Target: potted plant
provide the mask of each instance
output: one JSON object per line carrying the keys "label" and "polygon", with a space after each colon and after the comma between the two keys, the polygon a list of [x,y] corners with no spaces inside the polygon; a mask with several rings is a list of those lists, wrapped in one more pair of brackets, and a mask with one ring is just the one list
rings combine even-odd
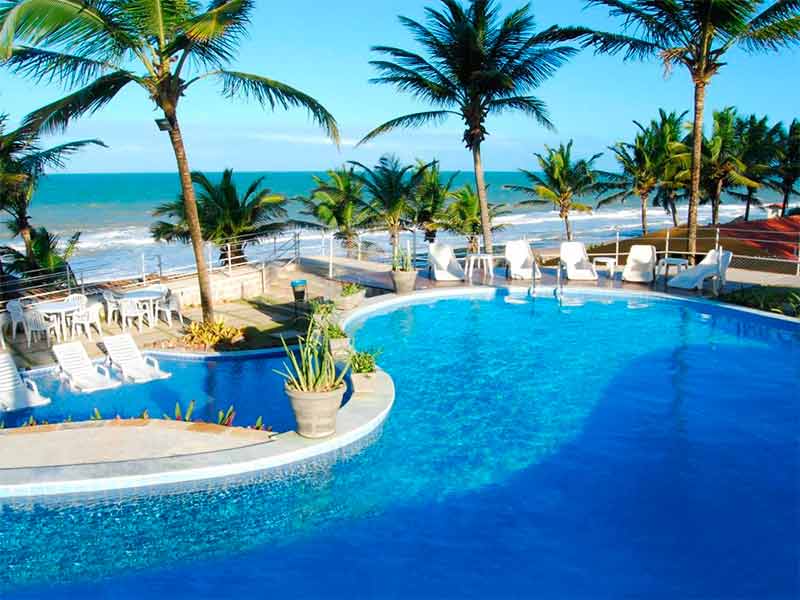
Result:
{"label": "potted plant", "polygon": [[330,345],[327,328],[317,326],[315,320],[311,319],[305,339],[298,339],[298,351],[292,352],[283,339],[283,347],[291,364],[284,363],[284,371],[275,371],[286,380],[285,390],[290,400],[297,424],[297,434],[309,438],[322,438],[335,434],[337,414],[342,402],[346,388],[344,380],[348,370],[348,365],[338,370]]}
{"label": "potted plant", "polygon": [[393,263],[393,269],[391,274],[394,285],[395,292],[399,294],[408,294],[414,292],[417,274],[413,264],[410,252],[404,251],[399,251],[395,256]]}
{"label": "potted plant", "polygon": [[346,359],[350,352],[350,341],[345,331],[336,323],[329,323],[326,325],[327,331],[327,335],[329,342],[331,352],[336,360]]}
{"label": "potted plant", "polygon": [[368,393],[374,391],[377,368],[377,352],[362,351],[352,353],[350,359],[351,381],[354,393]]}
{"label": "potted plant", "polygon": [[363,302],[366,296],[366,289],[358,284],[348,282],[343,284],[340,297],[336,303],[339,310],[344,311],[348,311],[354,309]]}

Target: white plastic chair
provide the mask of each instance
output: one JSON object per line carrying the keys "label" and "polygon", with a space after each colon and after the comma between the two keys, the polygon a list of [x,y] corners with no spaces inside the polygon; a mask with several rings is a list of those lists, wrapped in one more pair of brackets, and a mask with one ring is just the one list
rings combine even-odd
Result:
{"label": "white plastic chair", "polygon": [[596,281],[598,276],[594,266],[589,259],[585,246],[582,242],[562,242],[560,249],[560,260],[561,264],[566,270],[566,277],[571,280]]}
{"label": "white plastic chair", "polygon": [[25,322],[25,330],[27,342],[27,347],[31,348],[31,343],[34,338],[38,339],[41,334],[44,334],[47,344],[50,344],[51,331],[54,335],[56,341],[60,341],[60,329],[58,324],[55,320],[51,320],[43,314],[33,309],[24,312]]}
{"label": "white plastic chair", "polygon": [[120,299],[119,306],[122,331],[126,331],[130,326],[130,322],[135,321],[139,332],[141,333],[143,328],[143,320],[147,313],[134,299]]}
{"label": "white plastic chair", "polygon": [[507,278],[511,279],[530,280],[534,277],[537,279],[541,278],[541,272],[529,243],[523,240],[515,240],[507,243],[505,247],[505,257],[507,264]]}
{"label": "white plastic chair", "polygon": [[0,355],[0,412],[8,412],[47,405],[51,399],[41,396],[34,381],[21,376],[10,354],[3,351]]}
{"label": "white plastic chair", "polygon": [[105,306],[107,321],[109,325],[120,310],[120,301],[111,290],[104,290],[102,295]]}
{"label": "white plastic chair", "polygon": [[7,304],[7,308],[11,324],[12,341],[16,339],[16,335],[18,326],[22,327],[23,333],[25,330],[25,321],[24,310],[20,301],[18,300],[10,300]]}
{"label": "white plastic chair", "polygon": [[76,302],[81,308],[85,308],[88,303],[87,297],[83,294],[69,294],[65,300],[65,302]]}
{"label": "white plastic chair", "polygon": [[429,264],[433,275],[433,279],[437,281],[463,281],[465,277],[464,270],[458,262],[451,246],[440,242],[434,242],[429,245]]}
{"label": "white plastic chair", "polygon": [[124,379],[139,383],[143,383],[154,380],[167,378],[171,375],[161,370],[156,359],[151,356],[144,357],[129,333],[102,338],[110,362],[120,370]]}
{"label": "white plastic chair", "polygon": [[78,342],[71,342],[63,344],[55,345],[52,349],[62,373],[66,378],[73,389],[82,392],[91,392],[118,387],[121,382],[112,378],[108,368],[101,364],[96,364],[91,361],[82,343]]}
{"label": "white plastic chair", "polygon": [[666,285],[675,288],[702,291],[705,280],[711,279],[715,286],[715,292],[726,284],[727,271],[733,258],[733,253],[720,248],[719,250],[712,249],[699,264],[682,272],[669,280]]}
{"label": "white plastic chair", "polygon": [[81,309],[71,315],[72,338],[76,337],[77,328],[81,327],[84,333],[91,342],[91,326],[95,326],[99,335],[102,335],[101,319],[100,314],[102,308],[102,304],[95,304]]}
{"label": "white plastic chair", "polygon": [[649,245],[633,245],[630,249],[622,276],[623,281],[643,283],[652,283],[655,279],[655,271],[657,259],[657,252],[655,246]]}
{"label": "white plastic chair", "polygon": [[184,318],[182,314],[182,309],[179,296],[170,292],[167,296],[165,300],[160,301],[156,306],[157,317],[162,315],[171,329],[172,325],[172,314],[175,313],[178,317],[179,321],[182,326],[184,325]]}

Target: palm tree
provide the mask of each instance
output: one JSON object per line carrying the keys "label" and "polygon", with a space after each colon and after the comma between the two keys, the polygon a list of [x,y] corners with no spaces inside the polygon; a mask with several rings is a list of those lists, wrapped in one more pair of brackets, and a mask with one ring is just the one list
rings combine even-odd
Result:
{"label": "palm tree", "polygon": [[449,116],[456,116],[464,122],[463,141],[472,154],[477,191],[479,195],[485,248],[489,251],[493,248],[488,201],[480,146],[487,136],[486,121],[489,115],[515,110],[532,117],[549,129],[553,128],[544,101],[529,94],[550,77],[575,52],[574,48],[553,46],[544,36],[551,32],[535,33],[535,23],[527,4],[501,18],[496,0],[470,0],[465,7],[457,0],[440,0],[443,10],[426,8],[426,24],[401,16],[400,22],[423,48],[422,54],[393,47],[377,46],[372,49],[388,59],[370,61],[380,74],[372,82],[389,84],[434,106],[435,110],[413,113],[390,120],[367,134],[361,143],[397,128],[412,128],[445,121]]}
{"label": "palm tree", "polygon": [[694,116],[693,120],[691,178],[688,218],[689,236],[688,252],[692,255],[696,252],[697,211],[701,193],[702,136],[706,88],[724,65],[727,52],[736,47],[749,51],[774,51],[798,42],[800,38],[800,4],[795,0],[776,0],[763,7],[764,0],[587,0],[587,6],[607,6],[611,15],[624,19],[616,32],[603,32],[581,27],[563,28],[553,33],[553,39],[577,38],[582,40],[584,47],[594,47],[596,52],[612,54],[624,53],[625,60],[641,60],[656,57],[661,59],[667,72],[680,65],[686,68],[694,84]]}
{"label": "palm tree", "polygon": [[594,162],[603,154],[596,154],[590,158],[573,161],[572,154],[573,141],[565,145],[561,144],[557,150],[546,146],[546,155],[534,153],[542,174],[525,170],[519,170],[530,181],[530,186],[509,185],[503,186],[508,190],[520,192],[530,196],[530,200],[523,201],[519,205],[532,205],[553,204],[559,211],[559,216],[564,222],[567,240],[572,240],[572,230],[568,215],[573,211],[591,212],[592,206],[577,201],[578,198],[591,193],[598,193],[608,189],[608,184],[600,180],[600,174],[594,168]]}
{"label": "palm tree", "polygon": [[[440,227],[458,235],[466,236],[467,243],[467,252],[476,254],[479,250],[479,238],[483,233],[483,222],[481,211],[480,197],[472,186],[468,184],[453,193],[453,200],[447,207],[442,216]],[[510,212],[507,208],[494,204],[489,204],[490,221],[492,225],[493,231],[500,231],[505,227],[494,223],[494,219]]]}
{"label": "palm tree", "polygon": [[677,200],[679,196],[685,196],[691,179],[691,173],[690,164],[680,159],[679,155],[683,147],[681,140],[686,112],[678,113],[674,111],[667,113],[664,109],[659,109],[659,120],[652,120],[650,128],[657,133],[659,150],[663,156],[657,191],[653,201],[654,206],[661,206],[672,218],[673,223],[676,228],[679,223],[677,211]]}
{"label": "palm tree", "polygon": [[406,223],[411,200],[425,172],[431,165],[402,165],[397,157],[392,155],[384,155],[375,167],[370,168],[356,161],[350,163],[362,170],[355,175],[372,197],[368,205],[374,220],[381,222],[389,232],[393,258],[397,256],[400,233]]}
{"label": "palm tree", "polygon": [[[742,160],[742,149],[736,127],[737,118],[735,108],[729,107],[723,110],[713,112],[713,124],[712,137],[703,141],[701,180],[702,202],[710,202],[712,206],[712,225],[719,224],[719,210],[724,192],[729,192],[737,186],[758,188],[758,183],[747,178],[744,174],[746,168]],[[682,158],[687,164],[690,160],[692,142],[691,135],[683,147]]]}
{"label": "palm tree", "polygon": [[41,148],[40,133],[36,127],[24,126],[6,133],[4,127],[8,115],[0,115],[0,209],[12,218],[7,224],[14,235],[19,235],[24,242],[26,257],[33,259],[32,232],[29,209],[40,178],[45,175],[45,170],[63,168],[67,159],[82,148],[91,145],[105,146],[100,140],[83,140],[70,142],[46,149]]}
{"label": "palm tree", "polygon": [[300,199],[305,207],[303,214],[311,217],[317,222],[308,224],[314,226],[320,224],[327,228],[335,230],[334,237],[339,240],[350,257],[358,244],[359,232],[369,226],[372,214],[364,199],[364,185],[355,173],[354,169],[344,167],[340,169],[327,171],[327,180],[316,176],[312,177],[317,187],[312,192],[310,198]]}
{"label": "palm tree", "polygon": [[[164,116],[158,126],[168,131],[181,181],[186,222],[196,261],[204,320],[213,322],[213,308],[209,276],[205,264],[201,223],[185,146],[178,119],[178,104],[195,83],[211,79],[220,83],[223,97],[249,97],[269,108],[304,107],[334,141],[338,141],[338,127],[330,113],[312,97],[283,83],[262,76],[224,69],[234,58],[238,43],[247,30],[254,5],[253,0],[212,0],[205,11],[197,3],[174,0],[10,0],[0,6],[0,59],[14,71],[39,81],[57,79],[75,89],[72,93],[28,115],[28,123],[38,124],[45,131],[61,131],[78,116],[96,111],[107,104],[122,90],[132,84],[139,85]],[[131,70],[135,65],[143,69],[139,74]]]}
{"label": "palm tree", "polygon": [[[264,177],[258,178],[247,187],[244,194],[240,195],[231,169],[226,169],[218,183],[213,183],[204,173],[196,172],[191,173],[192,182],[199,188],[197,198],[202,240],[216,244],[220,247],[220,259],[225,264],[242,263],[245,259],[244,248],[247,243],[257,243],[258,237],[276,234],[286,227],[285,197],[261,188]],[[162,204],[155,209],[153,215],[169,217],[175,221],[158,221],[151,226],[151,235],[158,241],[171,242],[175,241],[186,242],[192,237],[184,199],[180,197],[174,201]]]}
{"label": "palm tree", "polygon": [[746,202],[745,221],[750,221],[751,206],[755,203],[760,206],[760,201],[755,195],[758,189],[765,184],[775,161],[777,157],[777,147],[780,124],[770,127],[766,115],[760,119],[753,115],[746,119],[736,118],[735,133],[740,149],[739,155],[742,165],[742,174],[753,184],[745,184],[745,193],[731,191],[732,195]]}
{"label": "palm tree", "polygon": [[[446,182],[442,180],[438,162],[434,162],[430,167],[426,169],[409,203],[409,220],[410,224],[423,230],[426,242],[430,243],[434,242],[448,203],[455,195],[451,188],[458,173],[452,174]],[[418,166],[424,166],[423,161],[418,161]]]}
{"label": "palm tree", "polygon": [[80,238],[82,232],[77,232],[70,237],[62,247],[61,239],[58,235],[51,233],[44,227],[30,229],[30,252],[21,253],[10,247],[2,247],[3,253],[11,257],[8,267],[11,272],[21,277],[31,276],[36,278],[37,283],[43,286],[57,282],[64,283],[68,282],[74,286],[77,282],[68,262],[77,249]]}
{"label": "palm tree", "polygon": [[783,198],[782,207],[782,217],[787,216],[789,202],[791,195],[800,196],[800,191],[795,186],[800,179],[800,121],[794,118],[787,131],[781,123],[777,141],[777,157],[771,171],[771,176],[767,183],[771,188],[780,192]]}
{"label": "palm tree", "polygon": [[622,170],[621,174],[604,173],[603,177],[607,180],[610,188],[618,191],[598,203],[598,208],[616,201],[622,201],[634,194],[639,198],[641,206],[641,219],[643,235],[648,234],[647,213],[650,197],[658,184],[660,175],[663,171],[662,162],[666,159],[658,138],[658,131],[635,122],[639,130],[633,143],[618,143],[610,148]]}

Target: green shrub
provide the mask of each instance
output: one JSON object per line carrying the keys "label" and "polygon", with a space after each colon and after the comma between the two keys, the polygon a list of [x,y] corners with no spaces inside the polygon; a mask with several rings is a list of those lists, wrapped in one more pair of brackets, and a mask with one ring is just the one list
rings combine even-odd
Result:
{"label": "green shrub", "polygon": [[361,292],[364,288],[360,285],[356,283],[352,283],[348,282],[343,284],[341,292],[341,297],[346,297],[355,295]]}
{"label": "green shrub", "polygon": [[222,320],[213,323],[201,322],[192,322],[186,329],[187,332],[183,339],[184,343],[190,346],[197,346],[205,348],[215,348],[220,345],[231,345],[236,340],[241,337],[242,333],[240,329],[233,327],[226,326]]}
{"label": "green shrub", "polygon": [[363,351],[353,353],[350,358],[350,367],[352,372],[356,374],[365,374],[374,373],[377,368],[377,364],[376,364],[378,353],[376,352]]}
{"label": "green shrub", "polygon": [[721,300],[729,303],[765,311],[794,316],[800,316],[800,290],[788,288],[768,287],[759,286],[741,289],[721,296]]}
{"label": "green shrub", "polygon": [[347,333],[337,324],[333,323],[327,324],[327,334],[329,339],[333,339],[337,340],[340,339],[344,339],[348,337]]}

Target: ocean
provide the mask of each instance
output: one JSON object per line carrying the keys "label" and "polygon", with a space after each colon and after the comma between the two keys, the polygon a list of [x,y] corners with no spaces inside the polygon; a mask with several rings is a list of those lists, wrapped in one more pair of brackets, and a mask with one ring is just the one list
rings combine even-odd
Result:
{"label": "ocean", "polygon": [[[117,174],[52,174],[42,179],[31,206],[32,222],[66,238],[78,231],[83,232],[78,250],[71,262],[77,273],[87,281],[133,276],[141,273],[143,263],[147,272],[155,272],[159,265],[165,270],[191,265],[193,261],[191,250],[187,245],[156,243],[149,234],[153,208],[179,196],[179,180],[175,173],[121,173]],[[618,227],[624,236],[635,236],[641,232],[639,207],[635,198],[625,203],[571,216],[577,238],[593,242],[614,239]],[[527,207],[501,219],[504,229],[495,236],[500,240],[526,236],[541,246],[554,246],[563,231],[563,225],[556,212],[548,207]],[[242,190],[257,177],[265,176],[264,187],[288,197],[307,195],[315,187],[311,176],[324,174],[308,172],[281,172],[247,173],[236,173],[236,179]],[[518,172],[489,172],[487,178],[491,202],[515,205],[525,197],[502,188],[507,184],[526,184],[524,178]],[[721,216],[724,223],[743,214],[744,204],[729,200],[722,205]],[[660,228],[671,225],[671,218],[660,208],[654,207],[649,210],[650,228]],[[308,232],[302,235],[303,252],[320,253],[320,234]],[[20,239],[10,239],[10,234],[0,232],[0,243],[20,248]],[[455,179],[456,186],[473,182],[472,172],[461,172]],[[367,238],[379,246],[386,246],[386,235],[370,234]],[[700,207],[701,223],[710,221],[710,208]],[[442,238],[457,242],[464,242],[445,233]],[[214,179],[220,174],[209,174]],[[289,213],[299,210],[294,206]],[[682,216],[685,221],[685,207]]]}

